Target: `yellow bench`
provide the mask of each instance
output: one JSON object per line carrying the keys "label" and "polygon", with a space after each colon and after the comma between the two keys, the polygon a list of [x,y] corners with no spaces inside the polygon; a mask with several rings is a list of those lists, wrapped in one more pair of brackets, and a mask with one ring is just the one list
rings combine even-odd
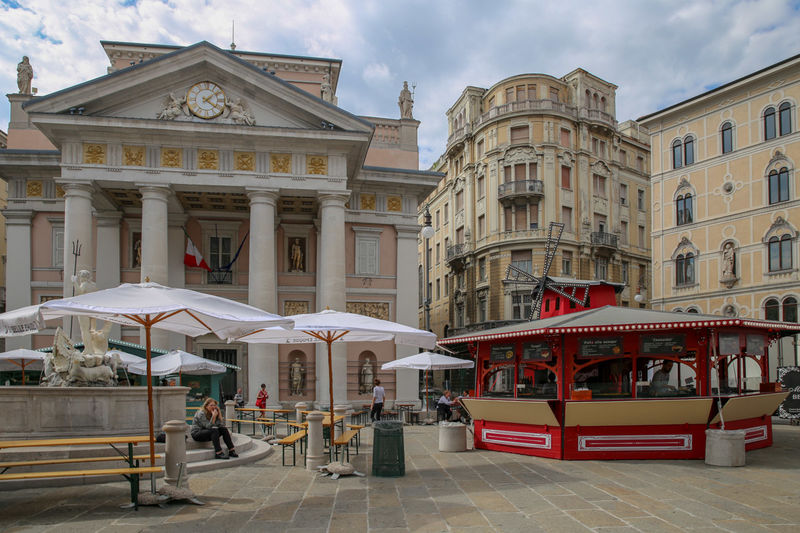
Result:
{"label": "yellow bench", "polygon": [[[0,467],[2,470],[0,474],[4,474],[9,468],[16,467],[34,466],[62,464],[83,463],[111,461],[123,460],[126,461],[127,459],[121,456],[109,456],[105,457],[69,458],[57,459],[21,461],[0,462]],[[149,453],[146,455],[137,455],[133,456],[133,460],[138,460],[145,461],[150,459]],[[156,459],[163,458],[163,454],[155,454]]]}
{"label": "yellow bench", "polygon": [[[346,460],[349,461],[349,447],[350,443],[353,439],[357,437],[359,432],[356,430],[349,430],[342,433],[338,438],[334,439],[333,443],[335,460],[338,460],[338,451],[341,446],[345,446]],[[358,454],[358,440],[356,440],[356,454]]]}
{"label": "yellow bench", "polygon": [[237,423],[237,432],[241,432],[241,424],[252,424],[253,428],[253,434],[255,434],[255,429],[257,425],[261,426],[263,434],[267,435],[266,428],[270,428],[274,426],[275,422],[258,419],[259,420],[235,419],[227,419],[228,422]]}
{"label": "yellow bench", "polygon": [[360,431],[366,427],[365,425],[349,424],[348,423],[347,428],[350,430],[355,430],[358,432],[356,436],[356,439],[357,445],[360,445]]}
{"label": "yellow bench", "polygon": [[306,430],[300,430],[289,435],[277,441],[282,447],[282,465],[285,466],[285,451],[287,447],[291,447],[293,452],[293,466],[296,466],[296,457],[295,448],[297,443],[300,442],[300,453],[303,454],[303,442],[307,434]]}

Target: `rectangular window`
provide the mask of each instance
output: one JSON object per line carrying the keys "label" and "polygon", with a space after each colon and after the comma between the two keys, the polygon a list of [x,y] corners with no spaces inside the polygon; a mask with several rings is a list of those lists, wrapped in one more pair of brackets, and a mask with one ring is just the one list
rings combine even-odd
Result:
{"label": "rectangular window", "polygon": [[444,223],[447,224],[449,220],[449,203],[445,203],[444,206]]}
{"label": "rectangular window", "polygon": [[571,147],[571,141],[570,130],[562,128],[560,131],[561,142],[560,142],[562,146],[567,147]]}
{"label": "rectangular window", "polygon": [[619,189],[620,204],[623,205],[628,205],[628,188],[627,184],[620,184]]}
{"label": "rectangular window", "polygon": [[482,215],[478,217],[477,222],[478,235],[477,236],[478,239],[482,239],[485,235],[485,217],[486,216]]}
{"label": "rectangular window", "polygon": [[447,297],[448,294],[449,288],[449,278],[446,274],[444,277],[444,293]]}
{"label": "rectangular window", "polygon": [[595,154],[599,153],[598,152],[599,147],[599,143],[598,139],[594,138],[592,138],[592,152]]}
{"label": "rectangular window", "polygon": [[607,233],[607,220],[605,215],[594,214],[594,226],[597,232],[603,233]]}
{"label": "rectangular window", "polygon": [[638,228],[639,246],[642,248],[647,248],[647,244],[645,241],[646,236],[645,235],[645,227],[639,224]]}
{"label": "rectangular window", "polygon": [[528,92],[527,99],[532,101],[537,99],[537,88],[535,84],[531,84],[527,86],[528,90]]}
{"label": "rectangular window", "polygon": [[572,276],[572,251],[562,251],[562,274],[566,276]]}
{"label": "rectangular window", "polygon": [[476,195],[479,200],[485,197],[485,180],[484,175],[479,175],[476,179]]}
{"label": "rectangular window", "polygon": [[606,177],[595,174],[593,176],[593,192],[595,196],[602,198],[606,198]]}
{"label": "rectangular window", "polygon": [[435,229],[439,230],[438,229],[440,225],[440,210],[436,210],[435,215]]}
{"label": "rectangular window", "polygon": [[627,221],[621,221],[620,224],[620,233],[621,231],[620,240],[621,244],[627,245],[628,243],[628,232],[629,230]]}
{"label": "rectangular window", "polygon": [[478,159],[482,158],[482,157],[484,153],[484,141],[482,140],[477,143],[476,150]]}
{"label": "rectangular window", "polygon": [[516,89],[516,101],[521,102],[526,100],[526,86],[522,85],[524,86],[518,86]]}
{"label": "rectangular window", "polygon": [[513,231],[512,218],[512,209],[509,205],[504,208],[504,230],[508,232],[509,231]]}
{"label": "rectangular window", "polygon": [[435,296],[437,300],[441,298],[441,288],[440,279],[436,279],[435,284]]}
{"label": "rectangular window", "polygon": [[514,101],[514,97],[515,93],[513,86],[512,88],[507,88],[505,92],[506,96],[506,103],[510,103]]}
{"label": "rectangular window", "polygon": [[512,144],[521,143],[527,143],[529,139],[529,128],[526,124],[525,126],[516,126],[510,128],[510,141]]}
{"label": "rectangular window", "polygon": [[644,172],[644,157],[642,156],[638,156],[637,159],[636,165],[636,169],[640,172]]}
{"label": "rectangular window", "polygon": [[603,158],[607,157],[606,156],[606,142],[604,141],[600,141],[599,144],[599,153],[598,155]]}
{"label": "rectangular window", "polygon": [[629,280],[629,270],[630,266],[629,262],[625,261],[623,261],[621,267],[621,282],[627,285]]}
{"label": "rectangular window", "polygon": [[462,191],[458,191],[455,195],[455,205],[456,213],[457,213],[463,210],[464,206],[464,194],[463,189]]}
{"label": "rectangular window", "polygon": [[487,319],[487,300],[484,296],[478,299],[478,315],[479,322],[485,322]]}
{"label": "rectangular window", "polygon": [[496,107],[496,101],[494,96],[492,96],[489,101],[489,105],[488,103],[489,109]]}
{"label": "rectangular window", "polygon": [[557,102],[559,101],[559,92],[558,88],[555,88],[551,87],[549,92],[550,100]]}
{"label": "rectangular window", "polygon": [[603,257],[598,257],[595,263],[595,279],[603,280],[607,280],[608,270],[608,259]]}
{"label": "rectangular window", "polygon": [[571,189],[571,168],[566,166],[561,166],[561,187],[565,189]]}
{"label": "rectangular window", "polygon": [[526,164],[515,164],[514,167],[514,181],[526,181]]}
{"label": "rectangular window", "polygon": [[[212,270],[218,271],[229,264],[232,258],[232,240],[230,237],[216,236],[209,236],[209,258],[208,263]],[[221,275],[212,277],[211,273],[208,274],[208,283],[227,284],[233,284],[232,276]]]}
{"label": "rectangular window", "polygon": [[532,229],[538,229],[538,214],[539,210],[538,208],[538,204],[530,204],[529,209],[529,227]]}
{"label": "rectangular window", "polygon": [[527,228],[527,210],[522,206],[517,206],[515,213],[515,229],[519,231]]}
{"label": "rectangular window", "polygon": [[627,154],[625,150],[620,149],[618,153],[618,158],[620,165],[625,166],[627,165]]}
{"label": "rectangular window", "polygon": [[512,307],[513,319],[517,320],[530,318],[532,308],[531,301],[531,297],[530,293],[516,293],[512,295]]}
{"label": "rectangular window", "polygon": [[568,207],[563,207],[562,205],[561,221],[564,225],[564,231],[573,232],[572,208]]}
{"label": "rectangular window", "polygon": [[486,258],[484,257],[479,259],[478,263],[479,269],[479,280],[482,281],[486,281],[487,277],[486,276]]}
{"label": "rectangular window", "polygon": [[638,210],[643,211],[645,211],[645,191],[642,189],[638,189],[637,192],[637,198]]}
{"label": "rectangular window", "polygon": [[512,176],[512,168],[511,166],[508,166],[504,167],[504,183],[509,183],[513,181]]}
{"label": "rectangular window", "polygon": [[464,229],[465,228],[461,227],[456,230],[456,244],[463,244],[464,242]]}
{"label": "rectangular window", "polygon": [[511,264],[523,271],[532,274],[532,254],[530,250],[520,250],[516,251],[511,251]]}
{"label": "rectangular window", "polygon": [[58,226],[54,225],[52,229],[52,267],[63,268],[64,266],[64,226],[59,224]]}
{"label": "rectangular window", "polygon": [[436,243],[435,248],[436,251],[435,256],[436,260],[436,264],[439,264],[441,259],[441,255],[440,251],[441,251],[440,243]]}

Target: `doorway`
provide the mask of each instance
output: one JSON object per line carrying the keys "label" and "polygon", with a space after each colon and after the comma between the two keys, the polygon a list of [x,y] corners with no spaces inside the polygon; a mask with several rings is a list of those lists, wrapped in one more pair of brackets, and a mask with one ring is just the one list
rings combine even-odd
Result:
{"label": "doorway", "polygon": [[[219,397],[222,404],[227,400],[232,400],[236,392],[237,384],[237,371],[228,371],[223,375],[219,381]],[[215,361],[231,365],[238,366],[237,361],[237,349],[232,349],[203,348],[203,357]]]}

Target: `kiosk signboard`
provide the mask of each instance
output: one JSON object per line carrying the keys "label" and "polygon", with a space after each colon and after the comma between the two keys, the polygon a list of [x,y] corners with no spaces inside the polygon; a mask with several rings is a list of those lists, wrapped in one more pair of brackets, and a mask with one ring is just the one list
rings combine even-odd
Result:
{"label": "kiosk signboard", "polygon": [[676,355],[685,353],[686,349],[686,334],[672,334],[670,335],[641,335],[640,340],[640,353],[643,355]]}
{"label": "kiosk signboard", "polygon": [[522,344],[522,360],[527,361],[547,361],[551,359],[552,353],[550,346],[548,342],[527,342]]}
{"label": "kiosk signboard", "polygon": [[777,370],[778,381],[784,389],[788,390],[789,394],[779,407],[778,410],[779,417],[785,419],[800,419],[800,367],[795,366],[793,367],[778,367]]}
{"label": "kiosk signboard", "polygon": [[514,360],[514,354],[515,344],[505,344],[503,345],[493,345],[491,348],[490,360],[493,362],[510,362]]}
{"label": "kiosk signboard", "polygon": [[610,357],[622,355],[623,337],[592,337],[590,338],[582,338],[578,340],[579,345],[578,349],[580,357]]}

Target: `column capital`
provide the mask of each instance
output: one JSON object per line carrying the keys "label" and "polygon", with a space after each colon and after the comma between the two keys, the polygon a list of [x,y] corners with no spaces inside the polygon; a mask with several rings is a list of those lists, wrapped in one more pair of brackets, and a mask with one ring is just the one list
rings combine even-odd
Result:
{"label": "column capital", "polygon": [[421,227],[420,225],[394,225],[395,229],[397,233],[397,239],[409,239],[418,240],[420,235]]}
{"label": "column capital", "polygon": [[6,220],[6,226],[15,225],[25,225],[30,226],[34,215],[35,214],[33,210],[23,209],[6,209],[1,211]]}
{"label": "column capital", "polygon": [[173,227],[184,227],[189,218],[189,215],[182,213],[168,213],[168,226]]}
{"label": "column capital", "polygon": [[57,179],[56,183],[61,186],[65,194],[65,198],[74,197],[82,197],[91,200],[94,192],[94,188],[91,182],[84,182],[68,181],[64,182]]}
{"label": "column capital", "polygon": [[350,198],[350,192],[320,192],[317,196],[320,208],[331,207],[339,207],[344,208],[345,204]]}
{"label": "column capital", "polygon": [[172,192],[171,188],[167,185],[138,184],[139,190],[142,196],[142,200],[148,199],[149,200],[158,200],[167,202],[169,197]]}
{"label": "column capital", "polygon": [[98,227],[102,226],[105,227],[112,227],[119,226],[122,217],[122,213],[118,211],[104,210],[102,211],[96,211],[95,215]]}
{"label": "column capital", "polygon": [[247,188],[246,193],[250,201],[250,205],[259,204],[269,204],[275,206],[277,205],[277,199],[279,198],[279,194],[277,190],[269,189],[263,189]]}

